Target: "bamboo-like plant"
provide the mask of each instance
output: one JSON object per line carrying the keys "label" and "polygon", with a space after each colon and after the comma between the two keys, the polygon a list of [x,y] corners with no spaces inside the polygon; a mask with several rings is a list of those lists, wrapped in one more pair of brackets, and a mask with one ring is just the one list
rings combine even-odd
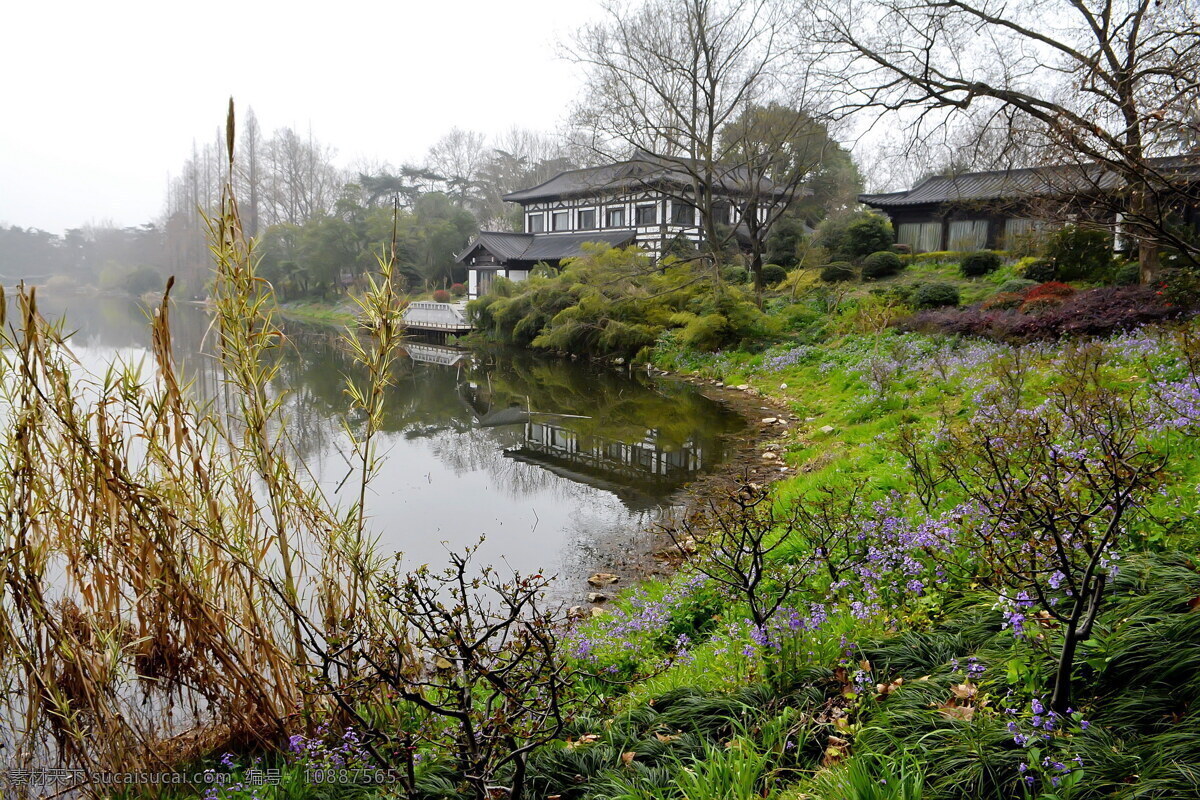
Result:
{"label": "bamboo-like plant", "polygon": [[[174,359],[170,319],[172,281],[151,318],[149,368],[116,362],[101,376],[88,375],[72,354],[62,328],[39,315],[35,290],[20,288],[12,321],[3,318],[7,303],[0,292],[0,452],[10,468],[0,473],[0,689],[0,738],[14,762],[47,762],[48,757],[93,770],[163,769],[215,747],[247,740],[279,741],[327,701],[306,692],[335,620],[354,619],[373,580],[363,500],[377,461],[373,442],[398,338],[391,262],[387,263],[362,302],[375,339],[361,350],[373,382],[362,396],[369,423],[355,446],[362,462],[359,505],[342,516],[290,456],[283,395],[273,389],[279,351],[288,341],[274,319],[275,302],[270,285],[257,274],[253,242],[245,239],[230,183],[208,224],[215,267],[212,302],[218,368],[231,402],[224,408],[200,402]],[[233,101],[228,124],[229,176],[233,166]]]}

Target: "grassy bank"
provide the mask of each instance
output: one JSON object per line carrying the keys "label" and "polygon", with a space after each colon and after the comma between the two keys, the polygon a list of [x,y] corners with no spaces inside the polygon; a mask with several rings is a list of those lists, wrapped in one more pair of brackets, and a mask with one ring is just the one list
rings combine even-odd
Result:
{"label": "grassy bank", "polygon": [[[848,334],[820,343],[703,355],[664,343],[655,363],[728,384],[747,383],[769,396],[783,398],[807,423],[791,435],[782,456],[795,472],[773,491],[777,525],[808,546],[820,519],[784,524],[799,502],[841,514],[827,530],[869,540],[837,579],[822,579],[820,568],[788,587],[782,609],[764,629],[751,624],[745,593],[718,590],[708,568],[631,593],[612,616],[593,622],[582,649],[601,669],[646,670],[655,659],[670,660],[664,672],[640,683],[616,705],[626,714],[660,713],[663,699],[733,706],[717,757],[758,773],[753,791],[795,798],[940,797],[1196,797],[1198,755],[1189,744],[1200,731],[1200,719],[1191,714],[1192,691],[1178,682],[1196,666],[1193,593],[1200,585],[1195,563],[1197,451],[1183,390],[1194,354],[1193,328],[1142,330],[1092,345],[1096,385],[1125,402],[1165,402],[1131,424],[1148,448],[1164,455],[1165,466],[1112,558],[1094,627],[1071,665],[1076,689],[1068,712],[1047,712],[1064,625],[1030,595],[1063,579],[1012,581],[994,560],[969,551],[971,539],[928,535],[915,545],[887,532],[967,526],[962,487],[940,487],[923,499],[901,441],[916,440],[936,460],[938,431],[969,424],[1007,392],[1024,414],[1043,405],[1079,376],[1081,348],[1074,344],[1009,345],[890,331]],[[673,797],[654,774],[619,768],[607,778],[637,784],[626,792],[583,796]],[[770,561],[777,581],[807,554],[784,546]],[[712,753],[688,768],[696,753],[686,753],[674,767],[717,772]],[[742,796],[714,776],[701,797]],[[790,724],[796,755],[772,737]],[[729,756],[739,733],[753,743]]]}
{"label": "grassy bank", "polygon": [[[6,550],[25,578],[6,598],[5,617],[19,634],[0,638],[11,685],[37,673],[36,720],[77,764],[185,766],[207,783],[157,795],[225,800],[342,797],[610,800],[738,798],[1175,798],[1199,796],[1200,573],[1195,562],[1200,444],[1200,332],[1169,296],[1146,289],[1016,283],[1001,270],[972,279],[937,259],[881,281],[831,283],[796,272],[757,304],[747,288],[695,279],[681,263],[650,271],[639,254],[597,252],[563,272],[507,287],[479,307],[483,335],[549,350],[639,360],[786,405],[784,436],[754,456],[783,480],[716,488],[663,536],[679,553],[676,573],[603,599],[581,620],[541,606],[547,575],[513,576],[455,553],[448,563],[403,571],[373,557],[364,525],[378,431],[399,345],[399,298],[386,270],[363,297],[363,327],[377,335],[344,337],[370,379],[346,384],[356,417],[353,460],[360,502],[342,510],[311,491],[275,430],[288,420],[271,394],[274,298],[253,270],[229,208],[215,301],[223,367],[236,388],[241,417],[217,416],[191,402],[173,379],[168,302],[154,316],[156,380],[105,378],[91,393],[71,394],[69,354],[25,298],[5,356],[7,402],[20,408],[4,438],[19,480],[3,488],[23,532]],[[156,738],[164,723],[123,713],[131,684],[168,709],[176,697],[204,699],[213,724],[167,743]],[[981,304],[911,316],[931,277]],[[71,565],[70,603],[46,604],[52,573],[47,552]],[[84,465],[64,482],[35,467],[48,460]],[[112,433],[130,429],[148,448],[141,460]],[[615,576],[595,575],[592,585],[610,595]],[[298,591],[299,570],[316,578],[311,594]],[[969,322],[992,339],[956,335]],[[1080,318],[1104,336],[1081,337]],[[267,505],[246,489],[261,485]]]}
{"label": "grassy bank", "polygon": [[[813,798],[1178,798],[1200,796],[1200,682],[1198,526],[1200,350],[1196,323],[1175,322],[1092,339],[1009,343],[895,329],[896,307],[863,283],[841,287],[836,304],[822,287],[768,300],[764,317],[773,339],[707,353],[688,344],[683,326],[661,333],[649,357],[659,367],[728,386],[743,385],[784,404],[800,419],[762,459],[790,469],[770,490],[749,485],[672,533],[685,560],[677,575],[627,590],[562,640],[563,664],[574,673],[565,728],[530,752],[523,783],[528,798]],[[240,784],[210,791],[211,798],[309,798],[333,791],[308,780],[315,771],[379,765],[360,740],[395,741],[403,703],[374,700],[362,712],[372,731],[335,721],[274,751],[215,754],[199,767],[232,773]],[[338,796],[462,797],[461,734],[427,729],[414,739],[410,788],[339,785]],[[266,767],[279,771],[279,784],[251,785]],[[969,281],[983,298],[999,287],[987,278]],[[383,757],[392,766],[406,762],[397,750]]]}
{"label": "grassy bank", "polygon": [[354,321],[358,309],[352,300],[345,298],[333,303],[313,300],[283,302],[279,306],[280,314],[285,318],[307,323],[318,324],[344,328]]}

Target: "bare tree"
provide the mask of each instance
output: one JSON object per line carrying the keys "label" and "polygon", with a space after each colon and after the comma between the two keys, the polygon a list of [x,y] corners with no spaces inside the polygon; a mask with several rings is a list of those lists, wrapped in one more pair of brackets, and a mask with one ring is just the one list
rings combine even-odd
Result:
{"label": "bare tree", "polygon": [[[803,503],[792,504],[785,509],[777,508],[768,489],[743,478],[735,487],[694,514],[662,527],[685,560],[689,560],[695,568],[747,604],[751,620],[757,629],[764,630],[786,601],[811,578],[818,567],[819,559],[826,559],[831,570],[835,567],[828,553],[841,531],[832,521],[829,505],[817,504],[819,513],[804,507]],[[772,555],[782,548],[791,549],[801,536],[808,547],[798,548],[803,554],[798,560],[779,559]]]}
{"label": "bare tree", "polygon": [[581,166],[577,151],[556,138],[514,126],[494,140],[490,152],[479,169],[478,180],[479,201],[482,205],[479,215],[482,226],[511,225],[508,212],[512,207],[502,199],[508,193],[542,183],[561,172]]}
{"label": "bare tree", "polygon": [[[748,247],[750,269],[760,296],[763,286],[762,270],[767,237],[774,225],[820,173],[839,145],[831,139],[825,124],[808,112],[778,104],[752,106],[719,132],[724,164],[732,165],[742,228],[737,232]],[[736,235],[732,229],[727,229],[726,241]]]}
{"label": "bare tree", "polygon": [[412,743],[422,741],[452,758],[465,785],[462,795],[480,800],[501,796],[517,800],[529,796],[528,759],[533,750],[558,738],[574,710],[568,703],[577,674],[563,657],[559,638],[566,620],[543,602],[550,580],[543,575],[502,577],[495,569],[473,564],[474,547],[463,553],[451,553],[449,566],[440,573],[425,566],[406,574],[397,574],[379,586],[374,612],[358,620],[360,628],[322,650],[321,659],[326,680],[332,673],[359,676],[357,680],[329,686],[341,708],[369,729],[371,723],[354,709],[381,684],[411,705],[413,718],[426,720],[401,734],[408,751],[409,792],[412,788]]}
{"label": "bare tree", "polygon": [[332,208],[343,183],[342,176],[333,164],[334,150],[320,143],[309,133],[306,141],[290,128],[279,129],[265,145],[264,154],[267,170],[264,201],[268,224],[286,223],[301,224],[317,214],[326,213]]}
{"label": "bare tree", "polygon": [[[779,169],[786,160],[764,156],[774,145],[793,141],[811,121],[811,113],[775,114],[773,126],[750,126],[755,110],[776,102],[786,109],[805,109],[805,76],[798,73],[791,17],[778,0],[650,0],[635,7],[615,0],[605,5],[606,19],[580,30],[569,56],[586,68],[588,94],[575,115],[592,134],[592,147],[597,154],[650,152],[682,180],[654,187],[677,200],[696,205],[708,251],[715,256],[729,244],[734,233],[723,217],[722,204],[740,195],[743,234],[760,243],[754,252],[756,278],[760,278],[762,243],[778,208],[786,205],[801,187],[805,171],[791,168],[805,159],[793,159],[788,170]],[[782,178],[774,188],[769,181]]]}
{"label": "bare tree", "polygon": [[1181,222],[1181,211],[1196,207],[1200,198],[1194,160],[1163,158],[1186,153],[1180,134],[1189,130],[1187,114],[1200,96],[1200,3],[1194,0],[1165,3],[1152,0],[1026,0],[1014,3],[988,0],[821,0],[811,37],[828,57],[824,64],[829,86],[841,95],[837,108],[850,113],[866,110],[900,112],[910,139],[918,142],[973,113],[982,131],[1004,131],[1000,141],[1019,144],[1045,163],[1062,167],[1045,173],[1048,193],[1068,199],[1060,213],[1084,216],[1089,222],[1136,238],[1143,281],[1152,279],[1158,268],[1160,247],[1172,247],[1193,263],[1200,263],[1200,249]]}
{"label": "bare tree", "polygon": [[242,127],[242,142],[241,149],[245,155],[236,175],[240,184],[239,194],[247,198],[244,215],[245,219],[246,234],[252,238],[257,237],[259,230],[261,187],[260,158],[262,145],[260,129],[252,109],[248,108]]}
{"label": "bare tree", "polygon": [[428,165],[430,170],[443,178],[449,195],[459,207],[468,208],[479,203],[472,203],[478,196],[480,174],[488,154],[485,135],[478,132],[465,130],[455,127],[431,146],[428,155]]}

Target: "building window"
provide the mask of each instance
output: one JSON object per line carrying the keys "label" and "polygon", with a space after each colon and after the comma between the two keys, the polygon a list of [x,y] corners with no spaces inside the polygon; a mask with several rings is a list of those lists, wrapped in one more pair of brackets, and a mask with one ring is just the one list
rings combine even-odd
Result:
{"label": "building window", "polygon": [[478,272],[477,281],[477,296],[482,296],[488,294],[492,286],[495,272],[491,270],[482,270]]}
{"label": "building window", "polygon": [[623,206],[616,208],[611,208],[607,210],[606,226],[610,228],[620,228],[625,227],[625,210]]}
{"label": "building window", "polygon": [[[1028,218],[1007,218],[1005,222],[1003,246],[1007,249],[1017,249],[1024,245],[1028,248],[1039,246],[1047,232],[1045,221]],[[1119,241],[1124,238],[1118,226],[1117,237]],[[1119,227],[1121,220],[1118,214],[1118,225]]]}
{"label": "building window", "polygon": [[679,201],[672,201],[671,206],[671,223],[675,225],[690,226],[695,224],[695,207],[690,204]]}
{"label": "building window", "polygon": [[655,205],[638,205],[635,211],[635,220],[637,225],[653,225],[657,223],[657,209]]}
{"label": "building window", "polygon": [[901,223],[896,227],[897,243],[909,246],[913,253],[917,253],[938,251],[942,249],[942,222],[927,222],[925,223]]}
{"label": "building window", "polygon": [[950,222],[948,229],[948,248],[952,250],[971,252],[981,250],[987,247],[988,225],[988,220],[957,220]]}
{"label": "building window", "polygon": [[593,209],[587,209],[578,211],[578,228],[588,230],[596,228],[596,211]]}
{"label": "building window", "polygon": [[716,201],[712,207],[712,214],[714,223],[720,225],[731,225],[731,207],[729,202],[725,201]]}
{"label": "building window", "polygon": [[542,233],[545,229],[545,221],[544,214],[540,213],[528,215],[527,220],[527,233]]}
{"label": "building window", "polygon": [[569,221],[570,211],[556,211],[552,213],[552,231],[563,231],[568,230],[570,226]]}

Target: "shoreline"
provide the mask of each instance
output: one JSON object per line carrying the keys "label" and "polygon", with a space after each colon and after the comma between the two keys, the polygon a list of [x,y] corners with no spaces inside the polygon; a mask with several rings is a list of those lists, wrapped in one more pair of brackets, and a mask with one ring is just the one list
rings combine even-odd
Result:
{"label": "shoreline", "polygon": [[[788,441],[794,441],[804,421],[791,411],[785,398],[770,396],[747,384],[729,385],[715,380],[653,367],[648,371],[654,379],[686,383],[696,388],[700,395],[731,410],[742,418],[746,426],[737,433],[724,436],[728,456],[720,465],[699,475],[673,492],[659,509],[655,521],[637,528],[622,531],[639,546],[622,550],[617,541],[601,548],[605,555],[595,560],[595,572],[619,576],[619,581],[602,589],[588,583],[586,574],[566,576],[555,595],[567,606],[581,610],[585,617],[593,609],[603,609],[615,595],[647,581],[665,578],[675,573],[683,562],[660,527],[697,510],[711,500],[725,495],[744,478],[759,484],[775,483],[795,473],[783,462],[782,453]],[[337,313],[332,307],[310,309],[278,304],[279,314],[298,323],[345,329],[353,322],[353,315]],[[452,345],[475,354],[485,349],[491,342],[469,342]],[[597,368],[608,366],[621,370],[640,369],[614,365],[610,359],[591,359]],[[598,593],[607,599],[592,603],[586,598]],[[550,357],[571,358],[567,355],[546,353]]]}
{"label": "shoreline", "polygon": [[[653,545],[640,552],[623,554],[619,562],[615,559],[600,571],[619,576],[619,581],[604,589],[612,589],[611,593],[591,585],[582,577],[577,587],[563,587],[562,594],[573,608],[581,609],[580,617],[590,615],[592,609],[604,609],[615,595],[649,581],[670,577],[682,565],[682,559],[659,527],[664,523],[695,512],[711,499],[725,494],[744,478],[760,484],[773,483],[794,474],[794,470],[784,464],[781,455],[764,459],[764,453],[780,453],[803,422],[788,408],[785,399],[768,396],[747,384],[731,386],[697,376],[654,369],[655,378],[684,382],[696,386],[702,396],[726,406],[743,418],[747,427],[738,433],[726,435],[725,442],[730,448],[727,459],[713,469],[700,475],[675,491],[662,507],[657,520],[639,531],[652,537]],[[585,598],[597,592],[607,597],[606,601],[590,602]],[[767,419],[778,420],[768,424]]]}

